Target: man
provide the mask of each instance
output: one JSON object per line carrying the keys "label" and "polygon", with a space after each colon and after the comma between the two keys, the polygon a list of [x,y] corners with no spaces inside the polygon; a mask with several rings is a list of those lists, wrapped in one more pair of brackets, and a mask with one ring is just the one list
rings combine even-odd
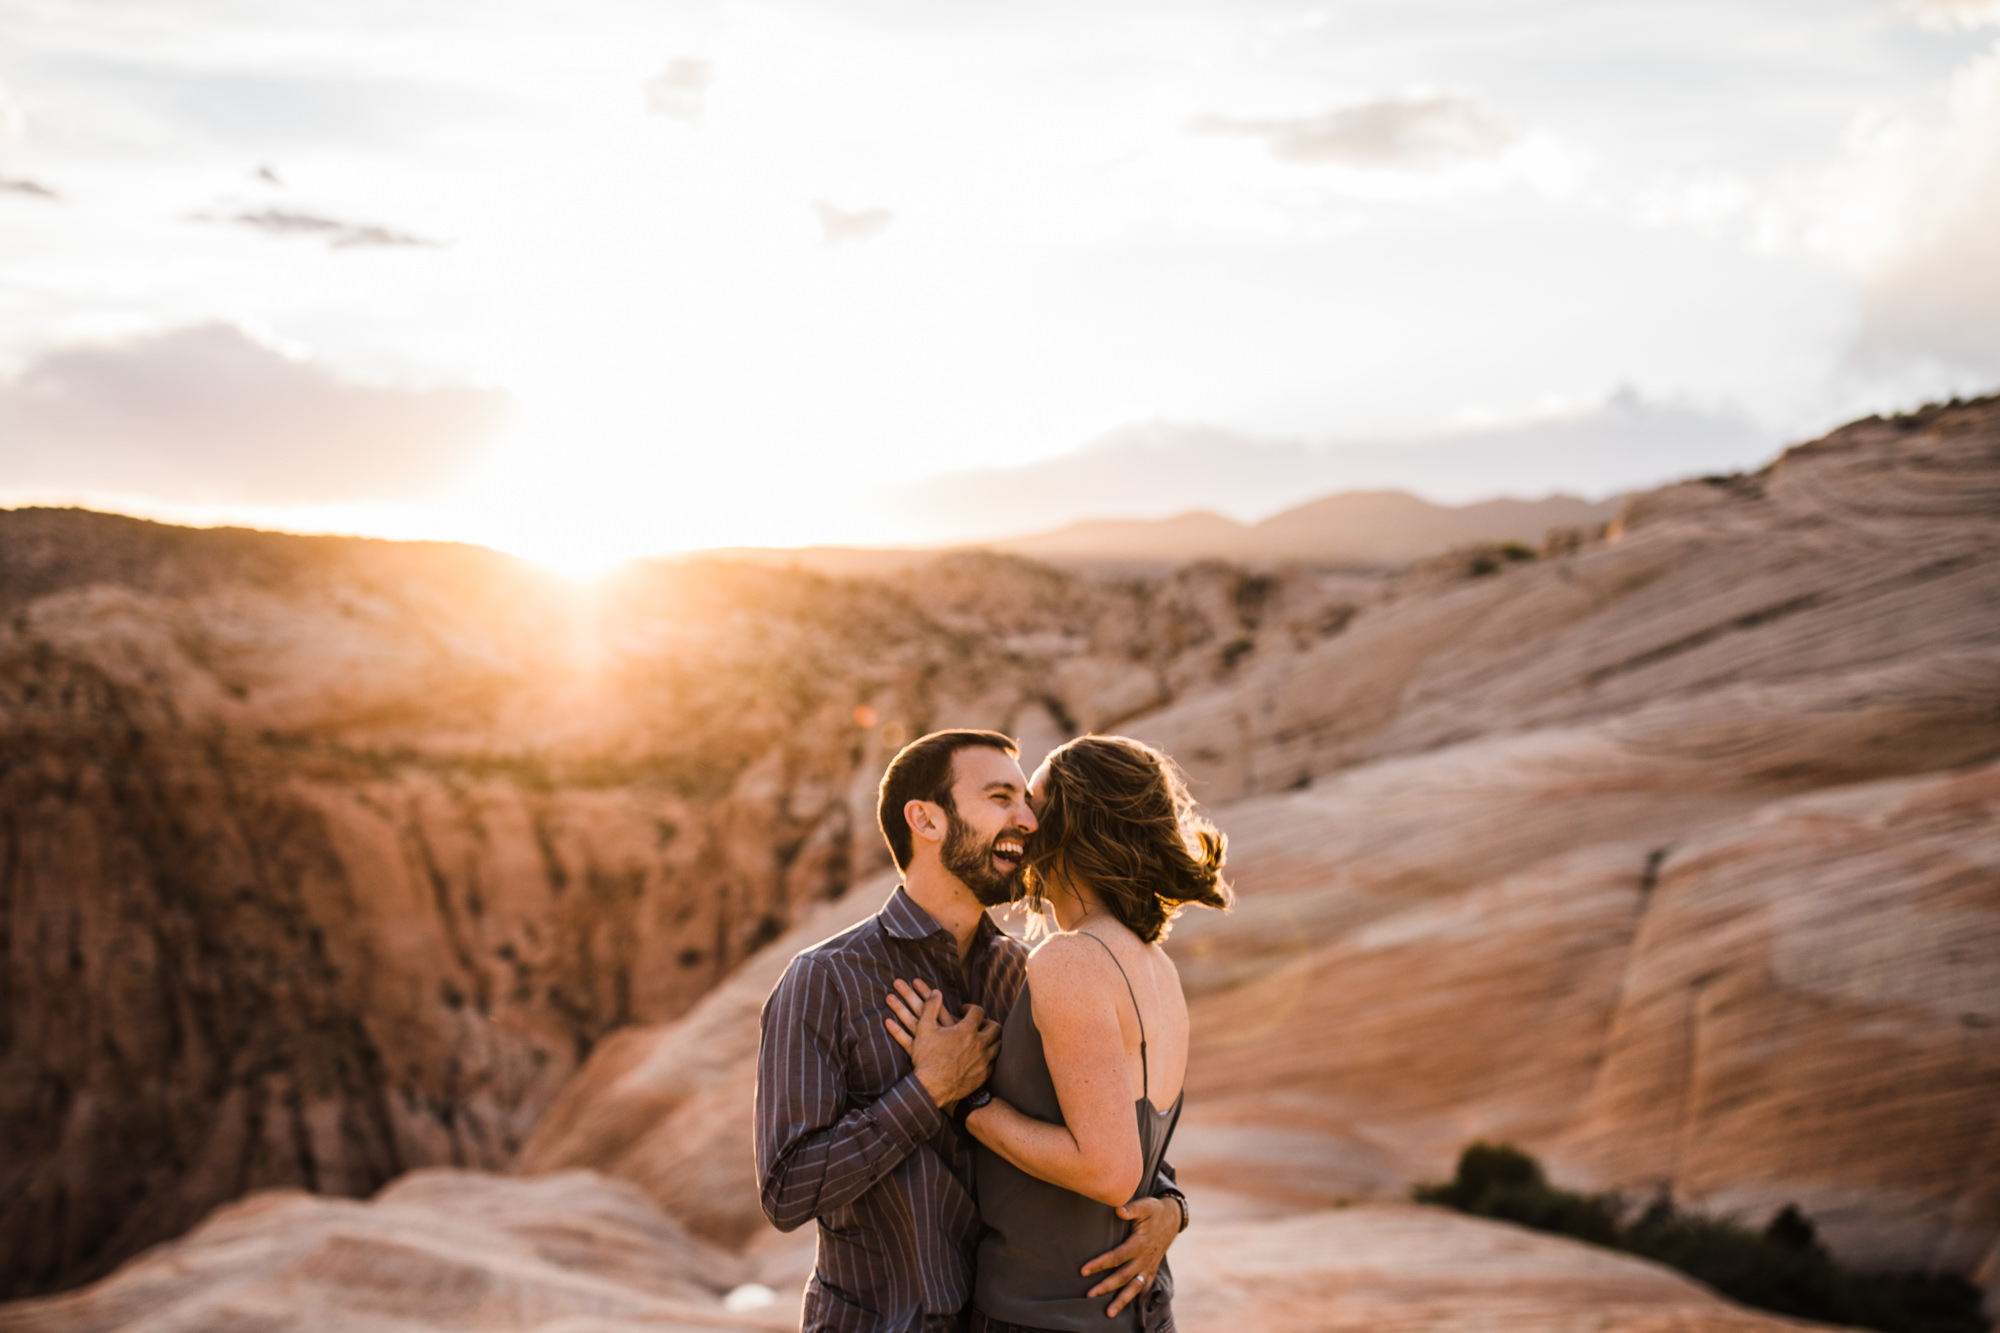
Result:
{"label": "man", "polygon": [[[979,1222],[973,1192],[972,1140],[949,1117],[957,1102],[983,1085],[1007,1014],[1022,986],[1027,950],[992,924],[985,911],[1014,897],[1026,840],[1037,828],[1013,741],[993,731],[944,731],[920,738],[897,755],[882,779],[877,816],[904,881],[874,917],[797,955],[763,1010],[756,1102],[756,1148],[763,1211],[784,1232],[818,1220],[818,1256],[802,1307],[805,1333],[957,1333],[970,1296]],[[1114,1314],[1143,1291],[1187,1214],[1165,1171],[1153,1194],[1120,1210],[1135,1225],[1127,1241],[1084,1267],[1084,1276],[1112,1270],[1093,1290]],[[910,1055],[889,1035],[887,996],[898,977],[930,984]]]}

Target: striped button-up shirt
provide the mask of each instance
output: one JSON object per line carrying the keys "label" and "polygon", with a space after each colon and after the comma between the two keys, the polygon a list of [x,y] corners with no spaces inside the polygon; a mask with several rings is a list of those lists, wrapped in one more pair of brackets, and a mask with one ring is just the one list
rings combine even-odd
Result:
{"label": "striped button-up shirt", "polygon": [[781,1231],[819,1222],[816,1267],[803,1299],[805,1333],[925,1333],[954,1328],[971,1295],[973,1261],[980,1225],[974,1198],[972,1143],[957,1133],[914,1075],[910,1058],[885,1028],[892,981],[923,979],[941,991],[952,1014],[975,1002],[995,1021],[1004,1021],[1025,976],[1026,948],[982,916],[968,958],[961,964],[954,939],[899,887],[876,916],[797,955],[763,1008],[756,1099],[756,1147],[763,1211]]}

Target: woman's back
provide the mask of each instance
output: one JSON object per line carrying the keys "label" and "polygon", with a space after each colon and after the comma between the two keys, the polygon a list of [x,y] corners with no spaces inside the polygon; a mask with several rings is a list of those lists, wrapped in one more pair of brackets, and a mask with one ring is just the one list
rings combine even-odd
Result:
{"label": "woman's back", "polygon": [[[1114,1013],[1130,1082],[1128,1122],[1136,1133],[1137,1183],[1130,1197],[1150,1194],[1180,1113],[1187,1046],[1186,1010],[1171,959],[1114,924],[1100,934],[1086,929],[1050,939],[1030,962],[1029,977],[1009,1016],[990,1080],[995,1095],[1038,1121],[1066,1125],[1061,1085],[1069,1085],[1071,1105],[1095,1103],[1085,1114],[1104,1114],[1103,1072],[1118,1072],[1103,1056],[1112,1034],[1105,1020]],[[1105,1319],[1106,1299],[1085,1296],[1093,1281],[1080,1275],[1081,1264],[1123,1242],[1130,1227],[1112,1205],[1030,1175],[982,1145],[977,1156],[978,1190],[986,1230],[978,1254],[976,1304],[988,1317],[1038,1330],[1140,1329],[1156,1311],[1164,1315],[1173,1286],[1164,1264],[1144,1295],[1115,1322]],[[1096,1045],[1098,1058],[1079,1061],[1069,1045]],[[1100,1085],[1079,1097],[1075,1085],[1095,1075]],[[1044,991],[1038,1014],[1036,984],[1039,975]],[[1047,1024],[1055,1041],[1053,1053],[1042,1029]]]}
{"label": "woman's back", "polygon": [[[962,1120],[981,1146],[977,1161],[981,1214],[991,1229],[980,1246],[975,1303],[982,1318],[1041,1330],[1171,1329],[1170,1280],[1164,1265],[1118,1278],[1122,1323],[1106,1319],[1107,1297],[1090,1297],[1081,1266],[1127,1238],[1130,1228],[1118,1208],[1155,1192],[1156,1177],[1178,1116],[1188,1051],[1187,1015],[1176,970],[1160,945],[1177,914],[1189,903],[1226,909],[1231,894],[1220,874],[1227,840],[1196,811],[1182,775],[1167,756],[1127,737],[1085,736],[1052,750],[1029,783],[1028,797],[1038,825],[1026,845],[1022,892],[1045,905],[1062,929],[1029,958],[1027,981],[1007,1021],[991,1081],[995,1096]],[[1159,1264],[1163,1203],[1129,1210],[1150,1234],[1133,1237],[1148,1264]]]}

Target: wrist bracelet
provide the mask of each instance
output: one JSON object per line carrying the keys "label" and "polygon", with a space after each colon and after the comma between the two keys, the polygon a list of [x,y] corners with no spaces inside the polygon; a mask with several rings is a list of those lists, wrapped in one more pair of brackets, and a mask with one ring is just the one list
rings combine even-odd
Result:
{"label": "wrist bracelet", "polygon": [[1158,1197],[1174,1200],[1180,1212],[1180,1221],[1176,1235],[1186,1231],[1190,1222],[1190,1215],[1187,1201],[1185,1195],[1176,1190],[1163,1190]]}

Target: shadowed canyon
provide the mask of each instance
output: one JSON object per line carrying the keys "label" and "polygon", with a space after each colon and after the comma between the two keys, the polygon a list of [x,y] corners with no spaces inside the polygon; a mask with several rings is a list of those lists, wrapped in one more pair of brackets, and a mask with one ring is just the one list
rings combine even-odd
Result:
{"label": "shadowed canyon", "polygon": [[[1197,1218],[1174,1252],[1183,1328],[1743,1330],[1801,1326],[1735,1306],[1669,1270],[1572,1242],[1402,1202],[1476,1137],[1518,1142],[1563,1182],[1750,1220],[1796,1202],[1849,1264],[1957,1273],[2000,1292],[2000,399],[1858,422],[1753,472],[1632,496],[1607,529],[1556,532],[1538,549],[1473,545],[1380,571],[1208,562],[1118,579],[991,552],[946,554],[860,577],[700,558],[638,566],[586,590],[480,549],[170,528],[77,510],[0,512],[0,1296],[0,1329],[711,1329],[793,1327],[811,1236],[774,1233],[758,1211],[747,1129],[758,1005],[793,951],[874,910],[893,881],[873,822],[874,782],[900,743],[937,726],[994,726],[1021,736],[1027,762],[1072,733],[1123,730],[1173,752],[1230,840],[1236,911],[1188,914],[1171,937],[1195,1024],[1186,1117],[1172,1152]],[[724,1297],[752,1282],[778,1293],[770,1306]]]}

